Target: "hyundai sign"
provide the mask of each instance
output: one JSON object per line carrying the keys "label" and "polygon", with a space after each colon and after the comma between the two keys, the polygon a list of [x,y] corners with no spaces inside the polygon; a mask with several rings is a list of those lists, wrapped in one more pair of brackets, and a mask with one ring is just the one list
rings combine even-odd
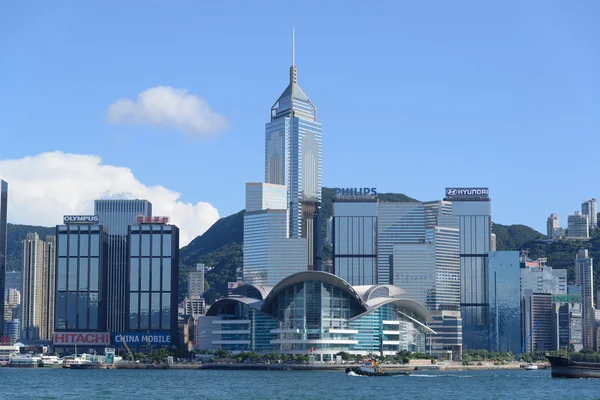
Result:
{"label": "hyundai sign", "polygon": [[474,199],[489,199],[489,188],[446,188],[446,199],[450,200],[455,199],[463,199],[467,200]]}
{"label": "hyundai sign", "polygon": [[114,346],[123,346],[123,340],[130,346],[140,347],[141,346],[154,346],[169,345],[172,343],[171,334],[164,332],[132,332],[128,333],[114,333]]}
{"label": "hyundai sign", "polygon": [[99,217],[96,215],[67,215],[63,217],[63,220],[64,224],[97,224],[99,221]]}

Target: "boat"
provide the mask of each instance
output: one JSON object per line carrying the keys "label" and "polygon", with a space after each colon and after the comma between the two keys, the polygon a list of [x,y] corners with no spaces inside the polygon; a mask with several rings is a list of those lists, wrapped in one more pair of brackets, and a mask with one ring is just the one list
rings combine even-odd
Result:
{"label": "boat", "polygon": [[360,367],[352,367],[346,368],[346,373],[351,374],[363,376],[407,376],[411,374],[406,371],[401,371],[387,372],[382,369],[379,365],[378,361],[374,359],[362,360]]}
{"label": "boat", "polygon": [[56,356],[54,356],[42,355],[39,364],[40,367],[61,367],[63,364],[63,360]]}
{"label": "boat", "polygon": [[41,361],[41,357],[30,354],[24,354],[22,355],[16,355],[11,358],[8,365],[10,367],[33,368],[38,367],[39,362]]}
{"label": "boat", "polygon": [[63,358],[63,362],[62,364],[63,368],[70,368],[74,365],[78,365],[83,364],[90,363],[90,361],[84,353],[83,356],[79,356],[75,355],[71,356],[67,356]]}
{"label": "boat", "polygon": [[566,356],[550,356],[546,356],[550,363],[551,367],[551,376],[554,378],[600,378],[600,363],[596,362],[574,361]]}
{"label": "boat", "polygon": [[74,370],[75,369],[108,369],[108,365],[104,363],[97,362],[93,362],[89,361],[90,362],[80,363],[75,363],[70,365],[70,369]]}
{"label": "boat", "polygon": [[537,364],[529,363],[524,366],[525,371],[526,370],[537,370],[538,368]]}

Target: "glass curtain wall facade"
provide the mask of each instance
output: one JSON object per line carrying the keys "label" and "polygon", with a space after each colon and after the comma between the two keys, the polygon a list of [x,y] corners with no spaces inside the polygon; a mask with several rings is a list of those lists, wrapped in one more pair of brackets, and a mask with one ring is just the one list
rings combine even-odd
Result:
{"label": "glass curtain wall facade", "polygon": [[377,264],[377,202],[361,202],[339,201],[334,200],[333,205],[332,237],[333,247],[333,273],[354,286],[361,285],[373,285],[378,283]]}
{"label": "glass curtain wall facade", "polygon": [[[5,181],[0,179],[0,291],[2,295],[0,297],[0,312],[2,316],[2,322],[5,318],[4,313],[4,303],[5,281],[6,265],[7,243],[7,212],[8,190],[8,183]],[[4,324],[0,324],[0,335],[4,335]]]}
{"label": "glass curtain wall facade", "polygon": [[21,296],[22,310],[21,320],[22,328],[21,338],[27,340],[34,340],[47,339],[42,332],[44,300],[43,292],[44,276],[43,272],[45,260],[45,242],[39,238],[38,233],[29,233],[23,243],[23,264],[22,268],[23,278],[23,284]]}
{"label": "glass curtain wall facade", "polygon": [[142,224],[130,226],[128,235],[129,251],[128,296],[127,307],[128,311],[127,332],[163,332],[170,333],[173,341],[177,336],[177,309],[179,266],[179,230],[176,226],[163,224]]}
{"label": "glass curtain wall facade", "polygon": [[95,200],[94,205],[95,215],[99,216],[99,223],[107,228],[110,234],[109,241],[107,283],[107,301],[108,305],[107,324],[107,329],[112,332],[124,330],[127,314],[126,305],[127,289],[126,285],[127,277],[127,235],[129,226],[137,224],[137,215],[152,216],[152,204],[146,200],[130,200],[110,199],[108,200]]}
{"label": "glass curtain wall facade", "polygon": [[309,269],[313,269],[314,237],[314,218],[321,201],[321,184],[322,130],[321,125],[317,120],[317,109],[298,85],[296,68],[293,64],[290,70],[290,81],[289,85],[271,108],[271,121],[266,124],[265,135],[265,182],[287,186],[287,203],[290,213],[289,234],[290,238],[306,238],[308,242],[308,251]]}
{"label": "glass curtain wall facade", "polygon": [[452,200],[453,215],[458,217],[460,234],[461,293],[461,313],[463,324],[463,340],[465,349],[485,349],[489,347],[489,311],[488,254],[490,250],[491,234],[491,202],[489,198],[480,200]]}
{"label": "glass curtain wall facade", "polygon": [[56,300],[54,332],[67,331],[79,331],[102,332],[106,331],[106,289],[108,245],[108,232],[106,228],[100,225],[85,224],[57,225]]}
{"label": "glass curtain wall facade", "polygon": [[497,251],[489,253],[489,280],[490,322],[490,339],[489,352],[511,352],[516,355],[521,348],[522,342],[520,325],[521,321],[521,311],[519,283],[520,279],[520,259],[518,251]]}

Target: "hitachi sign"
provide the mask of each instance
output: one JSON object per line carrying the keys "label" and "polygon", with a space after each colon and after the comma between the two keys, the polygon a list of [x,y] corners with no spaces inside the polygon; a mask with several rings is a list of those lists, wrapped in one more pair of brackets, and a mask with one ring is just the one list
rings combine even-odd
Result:
{"label": "hitachi sign", "polygon": [[377,188],[334,188],[334,197],[346,197],[369,196],[377,196]]}
{"label": "hitachi sign", "polygon": [[63,220],[64,224],[97,224],[99,221],[99,217],[96,215],[68,215],[63,217]]}
{"label": "hitachi sign", "polygon": [[81,345],[106,345],[110,344],[110,338],[108,332],[58,332],[54,334],[53,343],[55,345],[72,345],[76,344]]}
{"label": "hitachi sign", "polygon": [[488,198],[489,194],[489,188],[446,188],[446,198],[450,199],[453,198]]}

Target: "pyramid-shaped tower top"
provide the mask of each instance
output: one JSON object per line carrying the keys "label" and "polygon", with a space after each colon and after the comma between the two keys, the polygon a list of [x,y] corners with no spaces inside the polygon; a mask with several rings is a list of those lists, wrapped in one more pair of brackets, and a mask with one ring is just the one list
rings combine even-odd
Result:
{"label": "pyramid-shaped tower top", "polygon": [[283,117],[297,117],[301,119],[317,121],[317,110],[315,106],[310,100],[297,83],[297,69],[295,65],[295,35],[293,27],[292,34],[292,64],[290,68],[290,82],[288,86],[271,108],[271,120],[277,119]]}

